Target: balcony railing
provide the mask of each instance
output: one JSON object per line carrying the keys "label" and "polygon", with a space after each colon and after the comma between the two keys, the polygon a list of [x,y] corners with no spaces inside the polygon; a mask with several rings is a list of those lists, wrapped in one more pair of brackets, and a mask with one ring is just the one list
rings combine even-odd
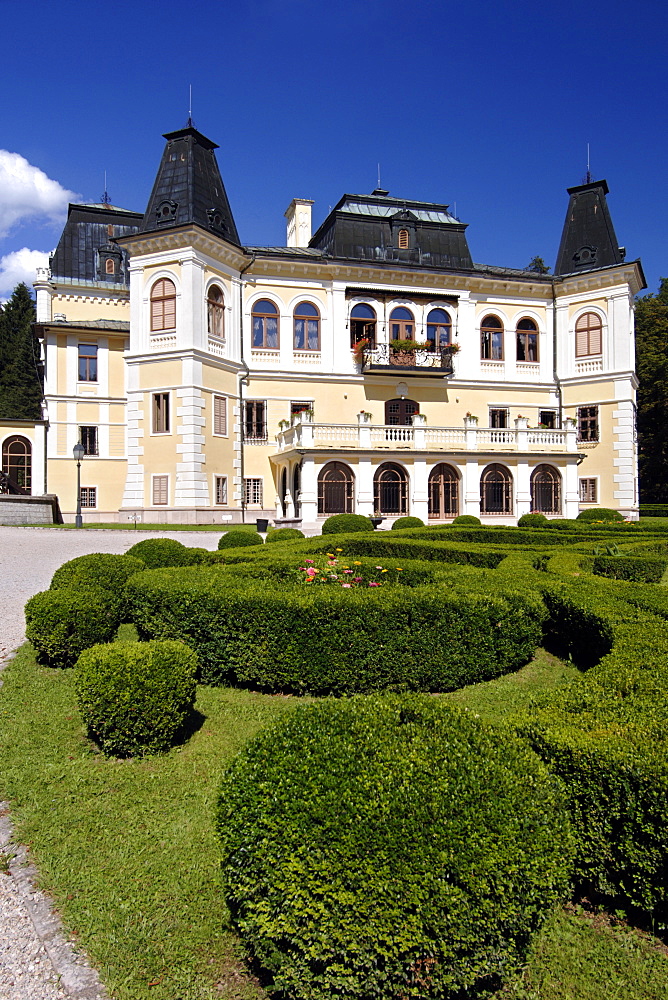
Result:
{"label": "balcony railing", "polygon": [[406,451],[484,452],[576,453],[578,448],[576,424],[569,418],[565,429],[534,429],[527,426],[526,418],[518,418],[511,428],[480,428],[471,420],[465,420],[463,427],[428,427],[422,415],[414,416],[412,425],[371,424],[366,414],[360,414],[356,424],[316,423],[301,419],[277,435],[278,451],[313,449]]}
{"label": "balcony railing", "polygon": [[374,348],[367,348],[364,352],[364,369],[372,371],[376,369],[394,371],[400,369],[404,372],[419,369],[429,369],[430,373],[437,374],[443,377],[454,374],[453,357],[456,352],[452,347],[445,346],[434,350],[426,349],[406,350],[399,350],[385,344]]}

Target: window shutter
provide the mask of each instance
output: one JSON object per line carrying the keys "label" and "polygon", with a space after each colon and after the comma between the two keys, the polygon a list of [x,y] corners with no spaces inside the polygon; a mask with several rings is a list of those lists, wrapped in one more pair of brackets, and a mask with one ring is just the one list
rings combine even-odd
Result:
{"label": "window shutter", "polygon": [[168,502],[168,476],[165,475],[153,476],[153,505],[166,505]]}
{"label": "window shutter", "polygon": [[214,396],[213,404],[214,406],[214,434],[221,435],[227,435],[226,416],[226,398],[221,396]]}

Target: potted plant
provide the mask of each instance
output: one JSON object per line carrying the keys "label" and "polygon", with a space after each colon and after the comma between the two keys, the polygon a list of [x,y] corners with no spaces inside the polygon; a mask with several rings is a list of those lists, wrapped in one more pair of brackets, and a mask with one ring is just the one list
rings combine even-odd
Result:
{"label": "potted plant", "polygon": [[375,510],[374,513],[370,518],[374,528],[374,530],[377,529],[384,519],[383,515],[379,510]]}
{"label": "potted plant", "polygon": [[356,364],[363,364],[365,360],[365,353],[370,344],[370,340],[367,338],[363,338],[356,342],[353,348],[353,359]]}
{"label": "potted plant", "polygon": [[391,350],[390,360],[392,364],[399,365],[409,365],[413,366],[415,363],[415,350],[425,350],[426,345],[411,339],[396,339],[390,341],[389,345]]}

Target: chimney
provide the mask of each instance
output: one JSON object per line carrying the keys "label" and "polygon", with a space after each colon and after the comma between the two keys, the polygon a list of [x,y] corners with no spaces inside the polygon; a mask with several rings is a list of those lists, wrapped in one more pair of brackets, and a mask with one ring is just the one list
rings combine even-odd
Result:
{"label": "chimney", "polygon": [[287,220],[287,247],[307,247],[311,238],[311,206],[315,203],[311,200],[294,198],[284,214]]}

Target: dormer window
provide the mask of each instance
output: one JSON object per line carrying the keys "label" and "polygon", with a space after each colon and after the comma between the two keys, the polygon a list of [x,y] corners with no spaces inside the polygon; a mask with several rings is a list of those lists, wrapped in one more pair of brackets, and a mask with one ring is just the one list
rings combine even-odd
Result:
{"label": "dormer window", "polygon": [[156,211],[156,221],[158,225],[170,223],[176,221],[176,213],[178,206],[176,202],[169,200],[165,200],[158,205]]}
{"label": "dormer window", "polygon": [[398,245],[399,249],[409,249],[409,233],[407,229],[401,229],[398,234]]}
{"label": "dormer window", "polygon": [[106,258],[105,270],[106,274],[112,275],[115,274],[115,261],[111,258]]}

